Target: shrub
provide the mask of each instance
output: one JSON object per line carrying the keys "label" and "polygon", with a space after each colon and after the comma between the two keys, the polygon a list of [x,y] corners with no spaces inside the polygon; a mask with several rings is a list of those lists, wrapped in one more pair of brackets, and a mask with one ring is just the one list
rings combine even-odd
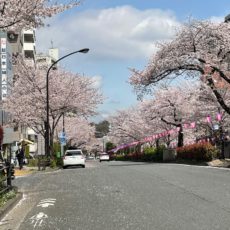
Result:
{"label": "shrub", "polygon": [[56,168],[57,166],[57,160],[58,159],[54,158],[52,160],[51,158],[50,165],[51,168]]}
{"label": "shrub", "polygon": [[0,174],[0,189],[4,188],[5,186],[6,177],[5,172],[4,173],[1,169]]}
{"label": "shrub", "polygon": [[11,190],[7,192],[0,195],[0,207],[2,207],[5,203],[6,205],[7,201],[15,197],[16,195],[16,191],[15,190]]}
{"label": "shrub", "polygon": [[162,161],[163,159],[163,151],[165,148],[165,146],[161,146],[157,148],[155,147],[148,147],[144,149],[143,154],[144,152],[143,156],[143,160],[148,161]]}
{"label": "shrub", "polygon": [[63,165],[63,159],[61,158],[57,158],[56,160],[56,164],[58,167],[62,167]]}
{"label": "shrub", "polygon": [[126,160],[125,159],[123,155],[116,155],[115,158],[115,160],[122,161]]}
{"label": "shrub", "polygon": [[166,148],[163,146],[158,147],[160,148],[149,147],[145,148],[143,152],[143,153],[136,152],[130,153],[123,155],[115,155],[112,157],[116,160],[123,161],[127,160],[128,161],[144,161],[148,162],[153,161],[162,161],[163,159],[163,150]]}
{"label": "shrub", "polygon": [[28,159],[28,165],[26,166],[31,167],[37,167],[38,165],[38,159]]}
{"label": "shrub", "polygon": [[196,143],[194,144],[181,147],[180,147],[176,149],[177,153],[177,158],[180,159],[184,159],[202,161],[207,161],[212,160],[212,159],[217,157],[218,153],[218,151],[214,146],[207,142],[208,143]]}

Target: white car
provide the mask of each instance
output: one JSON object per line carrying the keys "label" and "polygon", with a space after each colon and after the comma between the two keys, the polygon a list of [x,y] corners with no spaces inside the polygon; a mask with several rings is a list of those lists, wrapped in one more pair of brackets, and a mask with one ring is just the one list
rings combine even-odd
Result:
{"label": "white car", "polygon": [[85,168],[85,156],[83,154],[81,149],[76,149],[74,150],[67,150],[64,155],[63,160],[63,168],[66,168],[68,166],[83,166],[81,167]]}
{"label": "white car", "polygon": [[110,159],[110,158],[109,154],[108,154],[104,152],[105,153],[100,154],[99,159],[100,163],[102,161],[109,161]]}

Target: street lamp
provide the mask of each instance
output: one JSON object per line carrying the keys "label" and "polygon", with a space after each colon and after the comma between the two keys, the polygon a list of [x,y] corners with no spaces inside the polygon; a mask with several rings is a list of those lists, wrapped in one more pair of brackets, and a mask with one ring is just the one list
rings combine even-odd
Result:
{"label": "street lamp", "polygon": [[220,139],[221,149],[221,153],[220,158],[223,159],[225,158],[224,149],[224,134],[222,124],[221,125],[222,119],[222,114],[220,112],[220,110],[219,110],[216,116],[216,120],[219,122],[219,126],[217,128],[216,126],[212,124],[212,120],[210,115],[209,114],[206,118],[207,122],[211,124],[212,128],[211,126],[212,131],[213,129],[215,130],[219,129],[220,134],[220,138],[218,139]]}
{"label": "street lamp", "polygon": [[76,53],[86,53],[90,50],[88,48],[84,48],[84,49],[79,50],[68,54],[55,61],[49,68],[46,75],[46,114],[45,131],[45,150],[46,156],[50,157],[50,142],[49,127],[50,129],[49,122],[49,74],[54,65],[55,65],[60,61],[63,59]]}

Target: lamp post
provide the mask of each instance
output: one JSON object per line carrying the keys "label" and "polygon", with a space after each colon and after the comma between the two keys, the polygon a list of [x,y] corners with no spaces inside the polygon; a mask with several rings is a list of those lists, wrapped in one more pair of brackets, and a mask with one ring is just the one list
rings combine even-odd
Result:
{"label": "lamp post", "polygon": [[76,53],[86,53],[90,50],[88,48],[84,48],[84,49],[79,50],[68,54],[55,61],[49,68],[46,74],[46,113],[45,130],[45,150],[46,156],[50,157],[50,138],[49,127],[50,129],[49,122],[49,74],[54,65],[55,65],[60,61],[67,57],[72,55]]}
{"label": "lamp post", "polygon": [[219,126],[218,128],[214,128],[216,127],[212,124],[212,120],[210,115],[209,114],[206,118],[208,123],[210,123],[212,127],[211,128],[215,130],[215,129],[219,129],[220,134],[220,138],[219,138],[221,146],[221,151],[220,158],[223,159],[225,158],[224,149],[224,134],[222,125],[221,121],[222,123],[222,114],[221,114],[219,109],[218,108],[218,112],[216,116],[216,120],[219,122]]}

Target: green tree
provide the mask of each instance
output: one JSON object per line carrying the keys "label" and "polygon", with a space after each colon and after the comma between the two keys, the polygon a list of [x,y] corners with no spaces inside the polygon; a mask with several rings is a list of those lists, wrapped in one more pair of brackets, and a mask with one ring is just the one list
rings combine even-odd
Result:
{"label": "green tree", "polygon": [[117,146],[113,143],[109,141],[109,142],[106,143],[106,152],[116,147]]}
{"label": "green tree", "polygon": [[102,121],[97,124],[95,124],[96,132],[95,134],[96,138],[102,138],[102,137],[107,135],[109,132],[109,127],[110,125],[108,121],[107,120],[103,120],[105,121]]}

